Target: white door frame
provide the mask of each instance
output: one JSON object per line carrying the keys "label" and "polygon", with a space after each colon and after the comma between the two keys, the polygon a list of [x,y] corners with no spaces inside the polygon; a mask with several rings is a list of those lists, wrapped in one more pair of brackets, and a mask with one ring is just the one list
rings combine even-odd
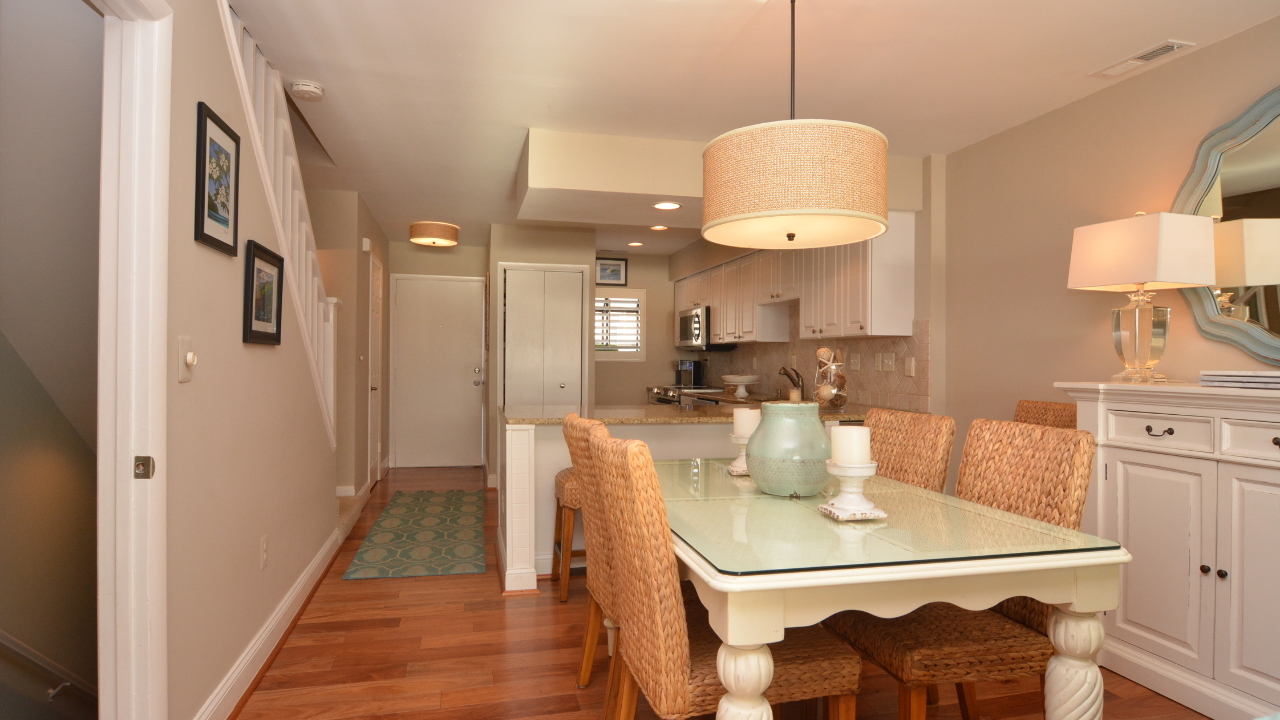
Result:
{"label": "white door frame", "polygon": [[[592,267],[587,265],[498,262],[498,281],[500,285],[494,290],[501,301],[505,296],[506,270],[519,270],[581,272],[583,294],[581,387],[579,416],[587,417],[589,413],[590,398],[593,394],[590,381],[594,351],[593,317],[594,301]],[[506,318],[504,300],[496,309],[500,313],[495,358],[495,403],[499,408],[505,405],[505,326]]]}
{"label": "white door frame", "polygon": [[[388,338],[383,336],[383,328],[379,327],[378,338],[381,345],[378,352],[379,364],[377,372],[381,386],[378,392],[382,393],[377,411],[379,415],[378,419],[379,433],[378,443],[373,442],[369,430],[372,424],[372,415],[369,411],[370,402],[366,402],[366,411],[369,415],[366,428],[366,439],[367,447],[365,469],[366,476],[370,468],[376,462],[376,478],[365,478],[365,485],[371,488],[372,484],[380,480],[384,469],[383,463],[384,457],[380,444],[381,434],[389,429],[382,421],[383,409],[390,406],[386,404],[390,389],[388,379],[381,373],[383,364],[389,367],[390,357],[383,357],[382,347],[390,347],[387,343]],[[377,256],[370,253],[369,300],[369,321],[373,315],[375,277],[380,279],[385,268],[382,262]],[[373,323],[369,322],[367,356],[370,360],[368,368],[368,387],[373,388],[375,369],[372,361],[374,356],[374,344]],[[385,301],[388,296],[388,289],[384,282],[380,301]],[[383,327],[389,327],[384,318]]]}
{"label": "white door frame", "polygon": [[[97,503],[98,655],[99,717],[103,720],[162,720],[168,716],[166,497],[167,469],[167,328],[170,110],[172,55],[172,10],[164,0],[91,0],[104,17],[103,107],[100,188]],[[135,457],[151,457],[155,471],[135,478]]]}
{"label": "white door frame", "polygon": [[[396,305],[397,280],[406,279],[480,283],[483,290],[487,290],[485,277],[428,275],[399,273],[390,273],[390,335],[388,365],[390,377],[383,379],[389,390],[386,399],[389,403],[388,423],[389,467],[400,467],[396,453],[396,434],[390,427],[391,420],[395,418],[395,406],[397,395],[395,368],[391,366],[396,356]],[[481,405],[481,459],[483,463],[487,457],[486,450],[487,405],[482,396]],[[488,333],[482,306],[481,321],[481,338],[486,338]],[[480,378],[485,378],[487,371],[487,360],[482,352]]]}

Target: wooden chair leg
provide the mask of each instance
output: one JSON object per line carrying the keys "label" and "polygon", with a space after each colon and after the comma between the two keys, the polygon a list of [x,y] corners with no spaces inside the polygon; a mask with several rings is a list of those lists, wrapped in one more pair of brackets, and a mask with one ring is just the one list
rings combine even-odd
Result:
{"label": "wooden chair leg", "polygon": [[825,698],[826,704],[826,720],[856,720],[857,695],[842,695],[840,696],[828,696]]}
{"label": "wooden chair leg", "polygon": [[939,702],[939,689],[937,685],[929,685],[927,688],[927,705],[937,705]]}
{"label": "wooden chair leg", "polygon": [[619,658],[618,663],[621,667],[619,672],[617,698],[617,710],[614,720],[634,720],[637,706],[639,690],[638,685],[632,673],[625,665],[625,660]]}
{"label": "wooden chair leg", "polygon": [[612,720],[616,713],[616,709],[622,664],[621,658],[615,655],[610,660],[602,716],[603,720]]}
{"label": "wooden chair leg", "polygon": [[566,602],[569,594],[570,568],[572,553],[575,513],[574,509],[569,507],[562,507],[562,515],[560,541],[559,598],[560,602]]}
{"label": "wooden chair leg", "polygon": [[927,704],[927,690],[925,686],[910,688],[903,684],[899,684],[899,720],[925,720]]}
{"label": "wooden chair leg", "polygon": [[551,575],[550,580],[557,581],[560,576],[560,567],[559,556],[562,551],[560,544],[563,514],[559,499],[557,499],[555,518],[555,525],[553,535],[553,549]]}
{"label": "wooden chair leg", "polygon": [[956,689],[959,702],[959,708],[963,720],[978,720],[979,716],[978,703],[976,688],[976,683],[972,682],[956,683]]}
{"label": "wooden chair leg", "polygon": [[599,641],[599,632],[603,621],[602,610],[594,597],[589,595],[589,607],[587,624],[585,629],[583,653],[578,682],[578,688],[586,688],[590,682],[597,648]]}

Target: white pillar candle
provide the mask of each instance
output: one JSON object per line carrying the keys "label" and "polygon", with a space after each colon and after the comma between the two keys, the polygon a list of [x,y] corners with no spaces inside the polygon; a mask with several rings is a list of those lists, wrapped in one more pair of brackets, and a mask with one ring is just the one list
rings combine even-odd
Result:
{"label": "white pillar candle", "polygon": [[749,437],[754,431],[761,421],[761,410],[758,408],[747,408],[739,407],[733,409],[733,435],[741,437]]}
{"label": "white pillar candle", "polygon": [[838,425],[830,428],[832,451],[832,462],[839,465],[862,465],[869,464],[872,460],[869,428],[858,426],[848,426]]}

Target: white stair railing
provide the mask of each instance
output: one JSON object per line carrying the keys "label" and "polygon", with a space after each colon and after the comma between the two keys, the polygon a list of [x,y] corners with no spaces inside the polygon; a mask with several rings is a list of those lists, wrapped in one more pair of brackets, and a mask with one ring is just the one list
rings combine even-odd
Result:
{"label": "white stair railing", "polygon": [[336,447],[336,420],[335,369],[336,365],[335,324],[338,299],[326,296],[286,101],[280,74],[269,64],[238,16],[225,0],[220,0],[224,30],[236,70],[236,75],[246,112],[250,119],[249,144],[268,189],[268,200],[286,267],[286,283],[297,314],[316,389],[321,401],[325,423],[331,445]]}

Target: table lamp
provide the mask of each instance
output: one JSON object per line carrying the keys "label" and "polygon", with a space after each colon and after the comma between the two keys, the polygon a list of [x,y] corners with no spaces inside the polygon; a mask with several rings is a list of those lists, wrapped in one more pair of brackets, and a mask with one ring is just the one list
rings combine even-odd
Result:
{"label": "table lamp", "polygon": [[[1216,284],[1220,288],[1245,288],[1280,284],[1280,218],[1248,218],[1218,223],[1214,225]],[[1216,291],[1221,314],[1243,320],[1249,320],[1249,308],[1245,305],[1235,305],[1230,301],[1233,293]]]}
{"label": "table lamp", "polygon": [[1112,378],[1113,383],[1165,383],[1167,378],[1153,369],[1164,352],[1167,338],[1170,309],[1151,305],[1154,290],[1213,285],[1215,281],[1214,245],[1214,222],[1208,217],[1167,213],[1156,213],[1076,228],[1074,232],[1068,282],[1068,288],[1129,293],[1130,304],[1112,311],[1112,331],[1116,351],[1125,364],[1125,370]]}

